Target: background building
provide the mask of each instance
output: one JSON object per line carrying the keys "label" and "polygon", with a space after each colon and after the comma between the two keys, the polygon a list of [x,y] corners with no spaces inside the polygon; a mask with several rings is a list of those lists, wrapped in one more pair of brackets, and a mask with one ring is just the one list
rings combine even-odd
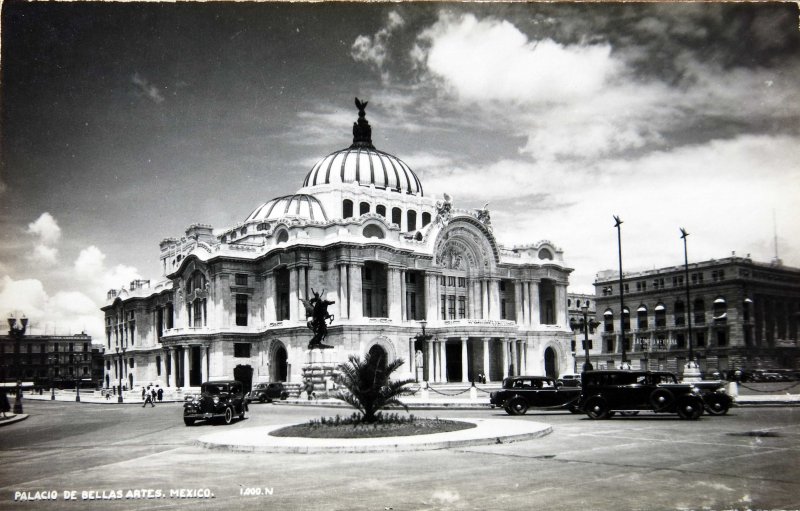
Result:
{"label": "background building", "polygon": [[[595,295],[588,294],[568,293],[568,306],[569,324],[574,334],[570,344],[574,359],[573,371],[578,375],[583,369],[584,364],[587,360],[585,347],[587,328],[588,330],[588,340],[589,360],[594,369],[598,369],[597,365],[600,361],[597,356],[601,354],[600,350],[594,348],[599,345],[599,332],[596,324],[596,304]],[[587,307],[587,314],[583,314],[583,307]]]}
{"label": "background building", "polygon": [[619,366],[621,359],[620,319],[624,317],[627,357],[632,367],[663,369],[681,373],[688,356],[689,326],[691,330],[695,357],[703,372],[772,368],[800,368],[800,350],[798,346],[798,323],[800,319],[800,269],[785,267],[778,263],[773,264],[755,263],[750,258],[732,257],[689,264],[689,303],[687,303],[684,265],[636,273],[625,274],[623,278],[625,309],[620,315],[619,274],[614,270],[599,272],[595,283],[597,316],[600,323],[600,345],[594,351],[606,367]]}
{"label": "background building", "polygon": [[[361,107],[352,145],[322,158],[313,166],[297,193],[264,202],[236,226],[216,231],[209,225],[191,225],[182,237],[164,239],[159,246],[163,277],[153,286],[149,281],[133,281],[128,289],[110,290],[105,307],[106,343],[105,385],[126,384],[129,388],[154,382],[172,388],[194,387],[207,379],[236,378],[249,386],[254,381],[296,381],[311,376],[318,383],[351,354],[374,353],[405,360],[405,375],[432,382],[469,382],[481,374],[491,381],[522,372],[555,375],[572,371],[566,289],[571,269],[565,265],[562,251],[549,241],[509,248],[499,245],[494,237],[488,209],[458,210],[448,195],[437,201],[424,195],[422,182],[407,163],[372,146],[371,128]],[[333,349],[308,351],[311,336],[302,299],[310,299],[315,291],[332,303],[328,310],[333,316],[326,341]]]}
{"label": "background building", "polygon": [[5,386],[15,386],[18,381],[25,387],[39,387],[74,388],[78,382],[82,388],[96,388],[101,386],[103,374],[103,348],[99,345],[93,345],[91,337],[83,333],[65,336],[51,335],[28,335],[26,318],[8,317],[9,330],[7,335],[0,335],[0,381]]}

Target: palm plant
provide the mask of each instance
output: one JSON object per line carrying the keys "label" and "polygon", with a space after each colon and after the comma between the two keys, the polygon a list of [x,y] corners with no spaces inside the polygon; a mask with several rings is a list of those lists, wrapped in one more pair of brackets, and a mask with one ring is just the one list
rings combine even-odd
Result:
{"label": "palm plant", "polygon": [[336,378],[336,383],[345,388],[338,391],[334,397],[349,404],[361,412],[363,422],[372,423],[380,420],[380,410],[390,405],[402,406],[407,412],[408,407],[397,398],[413,393],[406,386],[414,382],[414,379],[400,380],[390,380],[390,375],[405,362],[399,358],[387,363],[382,354],[367,353],[363,360],[357,355],[349,355],[349,361],[339,365],[339,372]]}

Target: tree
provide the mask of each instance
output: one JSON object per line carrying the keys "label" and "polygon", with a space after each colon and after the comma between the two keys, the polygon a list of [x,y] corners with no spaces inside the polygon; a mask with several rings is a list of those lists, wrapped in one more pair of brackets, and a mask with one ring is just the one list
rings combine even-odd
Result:
{"label": "tree", "polygon": [[379,411],[389,405],[396,405],[401,406],[407,411],[408,407],[397,398],[413,393],[406,386],[415,381],[411,379],[394,381],[390,379],[391,374],[405,362],[400,357],[387,364],[384,354],[367,353],[363,360],[357,355],[349,355],[349,361],[339,365],[339,372],[335,379],[336,383],[347,390],[339,390],[334,397],[347,403],[363,413],[362,420],[367,423],[374,423],[380,419]]}

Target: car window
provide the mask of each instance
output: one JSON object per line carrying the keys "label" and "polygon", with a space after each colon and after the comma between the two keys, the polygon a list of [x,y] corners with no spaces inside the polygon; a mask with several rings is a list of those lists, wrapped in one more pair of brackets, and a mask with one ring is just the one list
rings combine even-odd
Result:
{"label": "car window", "polygon": [[204,387],[204,391],[210,394],[214,395],[218,395],[221,393],[221,389],[216,385],[205,385]]}
{"label": "car window", "polygon": [[646,380],[646,376],[644,375],[639,375],[638,377],[637,375],[636,382],[638,384],[645,384]]}
{"label": "car window", "polygon": [[554,388],[553,382],[552,382],[548,380],[544,380],[546,381],[542,381],[538,382],[541,388],[544,389],[550,389]]}

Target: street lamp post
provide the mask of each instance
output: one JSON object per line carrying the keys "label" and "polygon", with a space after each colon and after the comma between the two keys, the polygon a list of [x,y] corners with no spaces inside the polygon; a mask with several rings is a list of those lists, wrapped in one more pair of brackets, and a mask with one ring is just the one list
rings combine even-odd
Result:
{"label": "street lamp post", "polygon": [[21,353],[21,343],[26,331],[28,320],[24,315],[19,319],[12,315],[8,318],[9,330],[9,336],[13,338],[15,345],[15,370],[14,372],[17,378],[16,395],[15,402],[13,408],[13,413],[18,414],[23,414],[22,395],[22,374],[20,361]]}
{"label": "street lamp post", "polygon": [[683,241],[685,263],[684,261],[686,298],[687,331],[688,343],[688,360],[684,368],[683,380],[690,381],[698,381],[700,377],[699,367],[694,358],[693,347],[692,322],[692,316],[689,283],[688,258],[687,239],[689,234],[682,226],[680,230]]}
{"label": "street lamp post", "polygon": [[589,306],[584,304],[581,308],[583,314],[584,334],[584,343],[585,361],[583,365],[583,372],[593,370],[593,366],[590,361],[589,342],[589,329],[593,329],[600,325],[596,320],[589,320],[588,316]]}
{"label": "street lamp post", "polygon": [[116,351],[120,358],[119,357],[118,375],[119,379],[118,398],[118,403],[123,403],[122,386],[123,359],[125,351],[125,347],[123,345],[121,353],[118,345]]}
{"label": "street lamp post", "polygon": [[76,356],[75,363],[75,376],[76,396],[75,401],[80,403],[80,372],[79,370],[80,366],[80,362],[76,355],[73,352],[73,356]]}
{"label": "street lamp post", "polygon": [[614,215],[615,223],[618,233],[618,247],[619,269],[620,304],[620,325],[622,352],[620,369],[630,369],[630,366],[627,361],[625,337],[624,301],[623,273],[622,268],[621,234],[621,225],[623,222],[618,216]]}
{"label": "street lamp post", "polygon": [[[422,333],[417,335],[413,338],[417,341],[422,341],[424,342],[430,340],[433,336],[429,334],[426,334],[426,327],[427,321],[424,319],[419,322],[422,329]],[[415,371],[414,378],[418,383],[420,374],[422,368],[420,362],[416,357],[416,352],[415,354]],[[424,363],[424,356],[423,358],[423,365]]]}
{"label": "street lamp post", "polygon": [[50,370],[51,376],[50,380],[51,392],[51,400],[55,400],[55,387],[54,383],[55,375],[55,365],[58,360],[58,356],[55,353],[57,352],[51,352],[51,354],[48,358],[48,362],[50,363]]}

